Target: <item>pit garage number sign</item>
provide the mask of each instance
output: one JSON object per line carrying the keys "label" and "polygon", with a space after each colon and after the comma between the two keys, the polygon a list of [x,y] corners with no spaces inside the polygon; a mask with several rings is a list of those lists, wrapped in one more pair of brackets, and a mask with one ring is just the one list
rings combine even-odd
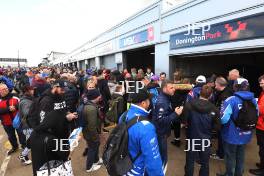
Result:
{"label": "pit garage number sign", "polygon": [[195,28],[191,28],[187,31],[171,35],[170,38],[170,50],[175,50],[175,49],[191,47],[198,46],[213,44],[229,42],[235,41],[246,40],[251,39],[264,38],[264,13],[260,13],[250,16],[248,16],[236,19],[215,24],[204,27],[193,29]]}

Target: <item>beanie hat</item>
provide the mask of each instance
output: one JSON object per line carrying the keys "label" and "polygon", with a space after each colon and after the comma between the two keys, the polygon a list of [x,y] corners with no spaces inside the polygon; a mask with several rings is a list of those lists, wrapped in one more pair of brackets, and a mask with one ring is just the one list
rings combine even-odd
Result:
{"label": "beanie hat", "polygon": [[88,91],[87,96],[88,100],[93,100],[99,97],[100,96],[100,92],[96,89],[92,89]]}

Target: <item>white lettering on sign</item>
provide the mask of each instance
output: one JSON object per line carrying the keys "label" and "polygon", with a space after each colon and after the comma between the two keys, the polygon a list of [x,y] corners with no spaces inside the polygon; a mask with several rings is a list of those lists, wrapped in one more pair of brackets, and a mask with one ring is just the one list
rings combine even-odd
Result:
{"label": "white lettering on sign", "polygon": [[134,44],[135,36],[130,36],[132,37],[129,37],[125,39],[124,40],[124,44],[123,42],[124,46],[126,46]]}

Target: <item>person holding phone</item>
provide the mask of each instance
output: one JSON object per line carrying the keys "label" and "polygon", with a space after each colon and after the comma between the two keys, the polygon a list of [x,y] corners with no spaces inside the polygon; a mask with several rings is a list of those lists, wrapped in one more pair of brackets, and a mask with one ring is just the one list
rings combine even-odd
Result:
{"label": "person holding phone", "polygon": [[[37,170],[44,164],[48,161],[54,160],[67,161],[69,157],[70,153],[70,148],[68,138],[71,132],[70,124],[73,120],[78,118],[76,111],[75,113],[68,112],[64,96],[65,90],[67,87],[67,82],[59,79],[55,81],[51,88],[46,91],[40,101],[40,115],[39,124],[33,128],[33,132],[30,138],[30,144],[32,157],[33,175],[36,175]],[[44,143],[44,138],[48,137],[46,144]],[[45,146],[46,145],[46,152],[45,150]]]}

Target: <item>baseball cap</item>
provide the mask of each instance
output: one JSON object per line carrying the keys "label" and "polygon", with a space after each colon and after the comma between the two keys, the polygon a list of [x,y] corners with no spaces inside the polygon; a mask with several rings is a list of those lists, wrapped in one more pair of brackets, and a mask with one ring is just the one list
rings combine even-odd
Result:
{"label": "baseball cap", "polygon": [[151,99],[151,94],[148,93],[147,90],[143,89],[139,89],[138,93],[135,93],[137,92],[131,94],[130,97],[132,103],[139,103],[148,99]]}
{"label": "baseball cap", "polygon": [[206,77],[202,75],[200,75],[196,78],[196,82],[199,83],[206,83]]}
{"label": "baseball cap", "polygon": [[68,83],[66,81],[60,79],[56,80],[53,84],[53,87],[57,87],[66,88],[68,87]]}
{"label": "baseball cap", "polygon": [[238,78],[238,79],[234,81],[235,86],[236,85],[240,85],[240,87],[250,86],[249,85],[249,83],[247,79],[243,78]]}

